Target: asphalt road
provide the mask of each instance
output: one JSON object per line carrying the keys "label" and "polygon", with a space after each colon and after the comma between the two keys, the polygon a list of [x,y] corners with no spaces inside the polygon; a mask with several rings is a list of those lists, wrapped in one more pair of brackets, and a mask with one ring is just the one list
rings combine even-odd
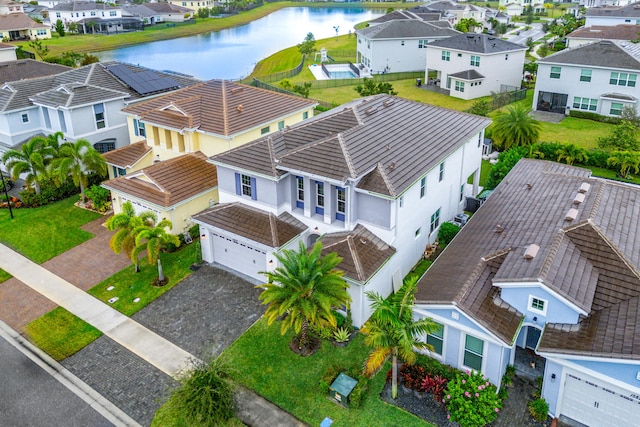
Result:
{"label": "asphalt road", "polygon": [[81,399],[28,357],[0,336],[0,427],[48,427],[52,426],[67,427],[105,427],[113,425]]}
{"label": "asphalt road", "polygon": [[510,42],[517,43],[522,45],[526,45],[526,41],[530,36],[534,42],[542,38],[545,34],[542,30],[542,24],[538,23],[533,23],[530,30],[525,31],[521,30],[519,35],[515,34],[515,32],[512,32],[506,35],[506,36]]}

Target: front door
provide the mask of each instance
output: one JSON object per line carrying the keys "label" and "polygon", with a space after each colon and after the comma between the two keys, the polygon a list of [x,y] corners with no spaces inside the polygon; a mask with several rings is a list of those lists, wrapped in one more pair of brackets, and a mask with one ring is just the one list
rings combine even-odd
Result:
{"label": "front door", "polygon": [[529,325],[527,331],[526,344],[526,348],[527,348],[535,350],[537,346],[541,334],[541,330],[537,328],[530,326]]}

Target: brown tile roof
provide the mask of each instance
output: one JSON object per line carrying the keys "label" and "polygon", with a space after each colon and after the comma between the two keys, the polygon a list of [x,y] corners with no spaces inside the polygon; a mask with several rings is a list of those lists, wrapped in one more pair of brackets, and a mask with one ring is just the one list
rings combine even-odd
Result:
{"label": "brown tile roof", "polygon": [[5,15],[0,15],[0,30],[4,31],[15,30],[35,29],[48,28],[48,26],[37,22],[31,19],[27,14],[23,13],[12,13]]}
{"label": "brown tile roof", "polygon": [[[540,282],[580,308],[592,327],[600,333],[622,323],[622,312],[629,313],[623,306],[638,307],[630,302],[640,297],[640,225],[638,219],[640,208],[640,188],[590,177],[589,171],[552,162],[527,159],[519,162],[441,255],[418,284],[417,303],[454,303],[509,343],[513,342],[522,315],[500,300],[500,283]],[[567,335],[567,325],[556,325],[552,327],[563,332],[564,347],[558,347],[557,342],[547,341],[547,333],[543,334],[541,345],[547,352],[556,347],[563,352],[599,344],[589,341],[585,342],[584,326],[580,334]],[[539,246],[539,253],[532,259],[525,259],[524,252],[532,243]],[[591,185],[581,203],[574,202],[583,182]],[[568,210],[576,209],[574,220],[566,220]],[[631,318],[634,329],[636,312]],[[639,351],[632,356],[640,358]]]}
{"label": "brown tile roof", "polygon": [[260,243],[272,248],[279,248],[299,235],[307,229],[305,225],[286,211],[277,217],[275,214],[237,203],[219,204],[192,216],[193,220],[204,223]]}
{"label": "brown tile roof", "polygon": [[295,112],[311,108],[318,103],[307,99],[273,92],[233,82],[220,80],[210,80],[170,94],[135,104],[123,109],[123,112],[134,115],[147,122],[170,128],[179,129],[189,128],[213,134],[229,136],[266,124]]}
{"label": "brown tile roof", "polygon": [[639,38],[640,30],[640,25],[616,25],[614,26],[599,26],[581,27],[568,34],[566,38],[584,38],[600,40],[633,40]]}
{"label": "brown tile roof", "polygon": [[152,148],[144,140],[104,153],[103,156],[107,163],[122,168],[128,168],[134,165],[152,151]]}
{"label": "brown tile roof", "polygon": [[[359,180],[358,188],[393,197],[399,195],[423,174],[435,166],[490,123],[489,119],[387,95],[377,95],[356,100],[276,133],[211,158],[212,162],[276,177],[289,170],[306,172],[334,178],[343,182],[347,179]],[[370,176],[375,167],[379,176]]]}
{"label": "brown tile roof", "polygon": [[22,59],[22,60],[2,62],[0,64],[0,83],[8,82],[32,78],[48,76],[73,69],[66,66],[28,59]]}
{"label": "brown tile roof", "polygon": [[200,152],[195,152],[161,162],[130,174],[107,181],[102,184],[105,188],[123,193],[149,202],[165,208],[170,207],[214,188],[218,185],[216,167],[206,161],[206,156]]}
{"label": "brown tile roof", "polygon": [[362,225],[358,224],[352,231],[339,232],[323,235],[320,239],[323,244],[323,254],[335,252],[343,259],[338,267],[345,272],[345,276],[363,283],[370,279],[388,259],[396,252],[395,248],[386,244],[374,234]]}

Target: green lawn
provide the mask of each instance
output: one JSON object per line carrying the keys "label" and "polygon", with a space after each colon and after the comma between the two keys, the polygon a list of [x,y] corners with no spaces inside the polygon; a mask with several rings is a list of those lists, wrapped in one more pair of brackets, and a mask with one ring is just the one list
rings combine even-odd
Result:
{"label": "green lawn", "polygon": [[233,370],[232,377],[238,382],[251,389],[292,414],[309,425],[316,426],[326,417],[333,418],[335,427],[346,426],[430,426],[426,422],[416,417],[380,400],[379,395],[384,385],[388,368],[384,369],[374,377],[363,399],[361,408],[355,409],[345,409],[329,400],[320,388],[319,381],[329,366],[342,364],[346,367],[361,366],[370,350],[364,345],[363,336],[359,334],[345,348],[337,348],[325,340],[320,350],[312,356],[302,357],[292,352],[288,346],[292,336],[291,332],[281,336],[279,323],[267,326],[265,319],[261,319],[227,349],[221,356],[229,363]]}
{"label": "green lawn", "polygon": [[56,360],[60,361],[72,355],[102,335],[100,331],[80,319],[63,308],[59,307],[33,321],[26,326],[25,332],[29,340]]}
{"label": "green lawn", "polygon": [[0,270],[0,283],[1,283],[7,280],[12,277],[10,274],[5,271],[1,269]]}
{"label": "green lawn", "polygon": [[615,125],[590,120],[567,117],[558,124],[548,123],[543,123],[539,140],[545,142],[572,143],[587,149],[592,149],[597,148],[597,138],[609,135]]}
{"label": "green lawn", "polygon": [[[87,292],[129,317],[163,294],[192,273],[189,267],[193,264],[200,261],[200,245],[196,242],[179,249],[174,253],[161,254],[161,258],[164,274],[169,281],[165,286],[159,287],[150,285],[158,274],[157,267],[149,265],[145,259],[140,262],[140,272],[136,273],[133,266],[128,267],[101,282]],[[117,301],[111,304],[107,301],[114,297],[118,297]],[[113,285],[112,291],[107,289]],[[133,302],[137,298],[141,299],[137,302]]]}
{"label": "green lawn", "polygon": [[13,209],[14,219],[10,219],[9,210],[0,208],[0,242],[8,246],[37,263],[42,263],[91,238],[92,234],[80,229],[79,227],[95,219],[100,218],[100,214],[75,207],[74,203],[78,200],[78,196],[74,196],[42,207]]}

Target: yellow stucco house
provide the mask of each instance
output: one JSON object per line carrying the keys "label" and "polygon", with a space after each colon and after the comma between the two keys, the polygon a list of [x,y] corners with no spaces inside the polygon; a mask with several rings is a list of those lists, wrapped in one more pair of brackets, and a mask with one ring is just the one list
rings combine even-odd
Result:
{"label": "yellow stucco house", "polygon": [[50,28],[46,25],[36,22],[24,13],[10,13],[5,15],[0,15],[0,40],[6,41],[23,40],[50,39],[51,35]]}
{"label": "yellow stucco house", "polygon": [[167,3],[177,6],[184,7],[190,9],[195,12],[202,8],[206,8],[210,9],[215,6],[214,1],[212,0],[198,0],[194,1],[188,0],[190,1],[176,0],[167,0]]}

